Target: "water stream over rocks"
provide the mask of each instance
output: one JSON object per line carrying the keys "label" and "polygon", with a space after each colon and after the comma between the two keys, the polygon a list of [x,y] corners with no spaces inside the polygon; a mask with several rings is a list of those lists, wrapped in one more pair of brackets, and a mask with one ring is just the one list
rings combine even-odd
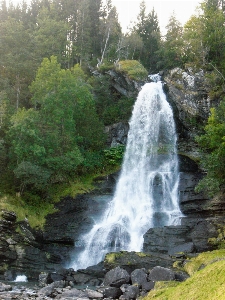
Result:
{"label": "water stream over rocks", "polygon": [[179,224],[179,218],[181,214],[179,207],[178,194],[178,185],[179,181],[178,162],[176,148],[176,132],[172,110],[163,91],[161,81],[144,84],[139,94],[135,104],[130,122],[130,127],[124,159],[120,177],[116,189],[114,196],[108,207],[102,216],[88,233],[81,238],[84,249],[75,259],[71,267],[75,269],[85,268],[91,265],[94,265],[101,261],[106,253],[123,250],[132,251],[141,251],[143,243],[143,235],[149,228],[158,227],[174,224]]}

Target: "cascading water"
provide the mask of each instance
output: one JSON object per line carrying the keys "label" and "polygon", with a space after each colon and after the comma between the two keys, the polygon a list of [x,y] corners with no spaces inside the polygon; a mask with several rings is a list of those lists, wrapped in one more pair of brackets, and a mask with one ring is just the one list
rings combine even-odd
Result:
{"label": "cascading water", "polygon": [[72,267],[76,269],[85,268],[89,266],[94,265],[101,261],[106,253],[123,250],[132,251],[141,251],[143,243],[143,235],[149,228],[175,224],[179,222],[180,211],[178,203],[178,184],[179,178],[178,167],[178,163],[176,151],[176,133],[172,110],[166,99],[165,95],[162,88],[162,83],[160,81],[145,84],[140,92],[135,104],[130,122],[130,127],[124,159],[120,177],[117,185],[115,194],[107,209],[101,219],[93,227],[89,233],[83,236],[84,250],[80,253]]}

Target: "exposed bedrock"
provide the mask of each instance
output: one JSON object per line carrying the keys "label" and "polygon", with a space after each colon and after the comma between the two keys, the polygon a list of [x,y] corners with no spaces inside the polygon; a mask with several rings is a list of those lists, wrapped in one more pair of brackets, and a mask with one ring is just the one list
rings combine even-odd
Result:
{"label": "exposed bedrock", "polygon": [[[180,176],[179,187],[180,209],[184,215],[179,226],[169,226],[149,229],[144,236],[144,242],[143,251],[150,255],[142,258],[135,254],[126,253],[117,258],[116,265],[109,266],[106,262],[104,267],[106,270],[121,265],[130,272],[136,268],[143,268],[145,263],[150,268],[156,266],[167,267],[173,264],[173,256],[178,257],[186,253],[192,254],[212,249],[213,245],[209,243],[209,239],[218,236],[218,229],[224,225],[224,215],[225,207],[224,194],[209,200],[204,193],[195,193],[195,187],[204,174],[198,165],[199,155],[198,148],[195,142],[195,137],[198,133],[198,124],[207,119],[212,102],[208,96],[208,88],[203,71],[194,72],[190,69],[185,71],[177,68],[166,75],[164,79],[166,83],[165,88],[170,103],[173,109],[178,137],[177,145],[179,156],[179,166]],[[64,264],[71,261],[74,249],[83,250],[80,236],[89,231],[95,221],[104,210],[112,198],[119,173],[96,179],[96,187],[93,192],[75,197],[67,196],[55,205],[56,211],[47,217],[43,232],[33,230],[26,220],[20,223],[16,221],[16,215],[12,212],[3,212],[0,221],[0,279],[8,277],[14,279],[16,275],[25,273],[29,278],[36,278],[41,271],[52,272],[61,269]],[[107,146],[112,147],[121,144],[126,144],[129,127],[128,120],[107,127],[106,132],[108,136]],[[125,95],[134,95],[140,88],[140,84],[136,85],[123,78],[117,78],[117,74],[111,72],[112,82],[117,91]],[[101,265],[100,269],[80,271],[80,282],[91,282],[96,281],[92,275],[103,270]],[[20,227],[20,232],[15,230]],[[128,90],[131,83],[131,91]],[[96,284],[100,282],[97,278]]]}

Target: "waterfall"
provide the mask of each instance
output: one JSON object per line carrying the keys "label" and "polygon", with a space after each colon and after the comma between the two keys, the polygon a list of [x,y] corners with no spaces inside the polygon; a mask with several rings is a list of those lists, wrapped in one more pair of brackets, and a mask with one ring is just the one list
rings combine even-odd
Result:
{"label": "waterfall", "polygon": [[162,88],[162,84],[160,81],[145,84],[139,94],[135,104],[130,122],[130,129],[128,135],[126,150],[120,176],[114,196],[103,216],[82,239],[85,246],[83,252],[78,255],[72,267],[76,269],[83,268],[96,264],[101,261],[106,253],[123,250],[132,251],[141,251],[143,243],[143,235],[149,228],[156,227],[160,227],[177,223],[181,214],[179,207],[178,194],[178,183],[179,179],[177,153],[176,152],[176,133],[172,110],[167,100]]}

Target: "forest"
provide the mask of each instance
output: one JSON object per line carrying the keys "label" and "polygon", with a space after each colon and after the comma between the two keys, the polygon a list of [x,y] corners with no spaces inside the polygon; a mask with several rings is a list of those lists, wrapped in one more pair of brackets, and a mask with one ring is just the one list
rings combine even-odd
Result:
{"label": "forest", "polygon": [[166,28],[166,34],[162,35],[155,10],[147,11],[145,1],[141,2],[136,22],[132,24],[126,34],[122,33],[116,9],[110,0],[104,2],[100,0],[32,0],[29,4],[24,1],[15,7],[12,3],[7,6],[6,0],[2,0],[0,10],[0,196],[17,194],[27,203],[33,205],[43,201],[51,201],[51,191],[65,184],[70,184],[80,178],[108,170],[121,162],[123,151],[120,147],[116,149],[106,149],[104,130],[104,126],[129,119],[134,100],[117,94],[110,93],[109,84],[106,77],[96,77],[92,74],[97,68],[100,73],[115,67],[118,61],[125,62],[132,70],[133,78],[137,78],[141,73],[142,79],[148,74],[177,67],[184,68],[188,66],[210,72],[209,81],[212,100],[220,98],[220,106],[214,109],[201,135],[197,140],[203,152],[202,165],[207,171],[207,175],[199,187],[203,189],[207,186],[208,192],[212,194],[223,188],[225,183],[225,101],[225,5],[223,0],[205,0],[200,3],[197,11],[183,27],[172,13]]}

